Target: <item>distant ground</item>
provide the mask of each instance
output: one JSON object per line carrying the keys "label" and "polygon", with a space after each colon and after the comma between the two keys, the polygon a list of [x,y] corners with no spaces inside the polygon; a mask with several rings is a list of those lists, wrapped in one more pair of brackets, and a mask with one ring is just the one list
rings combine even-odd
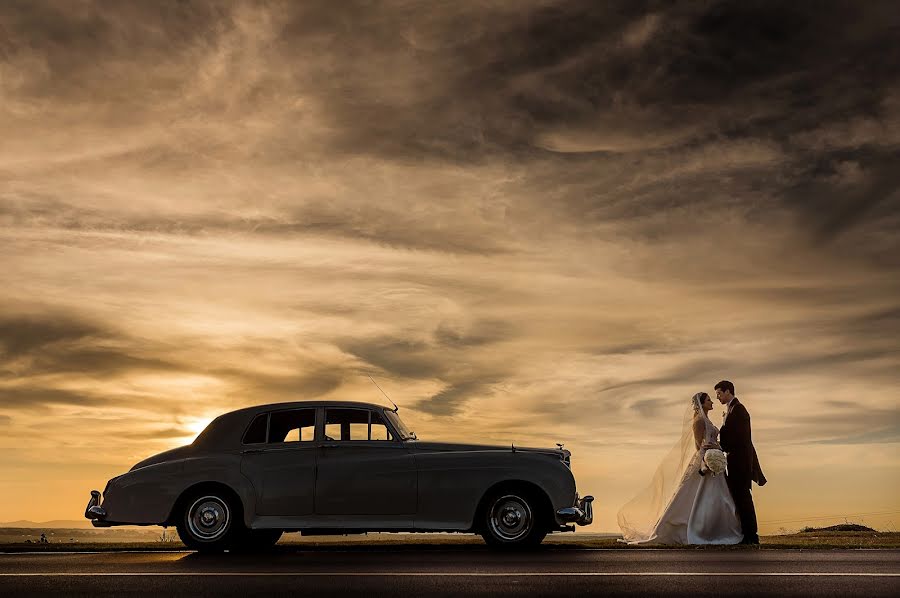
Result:
{"label": "distant ground", "polygon": [[[78,529],[56,529],[0,528],[0,552],[96,550],[107,551],[130,550],[184,550],[174,531],[156,528]],[[288,550],[292,548],[351,549],[367,547],[420,548],[473,545],[484,546],[481,537],[467,534],[376,534],[345,536],[301,536],[297,533],[285,534],[279,544],[279,550]],[[856,531],[837,531],[824,529],[761,537],[761,549],[807,548],[811,549],[886,548],[900,548],[900,532]],[[614,535],[585,533],[552,534],[544,541],[544,546],[557,549],[597,548],[620,549],[641,549],[621,544]],[[709,547],[709,549],[743,550],[743,547]],[[46,544],[40,541],[41,533],[45,534]]]}
{"label": "distant ground", "polygon": [[28,520],[21,520],[10,522],[0,522],[0,528],[15,528],[38,529],[58,528],[75,529],[94,529],[90,521],[85,518],[80,520],[55,520],[40,522],[36,522]]}
{"label": "distant ground", "polygon": [[[0,527],[0,544],[39,542],[43,533],[48,543],[158,543],[163,536],[163,529],[155,527],[129,527],[101,529],[92,527],[88,521],[89,527],[68,528],[60,527]],[[166,530],[166,537],[177,537],[173,530]]]}
{"label": "distant ground", "polygon": [[812,527],[805,527],[799,531],[802,533],[833,532],[877,532],[872,528],[857,524],[848,524],[840,524],[827,527],[816,528]]}

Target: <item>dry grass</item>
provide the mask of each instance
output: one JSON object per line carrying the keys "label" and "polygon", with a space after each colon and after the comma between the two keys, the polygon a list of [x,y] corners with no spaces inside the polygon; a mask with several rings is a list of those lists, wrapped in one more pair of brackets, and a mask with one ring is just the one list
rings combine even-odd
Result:
{"label": "dry grass", "polygon": [[896,549],[900,548],[900,532],[858,532],[821,531],[775,536],[769,536],[762,539],[765,547],[780,548],[837,548]]}

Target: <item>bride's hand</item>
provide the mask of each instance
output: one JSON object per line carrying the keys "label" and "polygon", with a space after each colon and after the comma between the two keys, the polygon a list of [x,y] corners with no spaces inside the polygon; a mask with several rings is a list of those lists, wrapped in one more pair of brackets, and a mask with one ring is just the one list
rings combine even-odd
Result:
{"label": "bride's hand", "polygon": [[704,443],[701,445],[701,449],[707,449],[705,450],[712,449],[718,449],[719,447],[717,443]]}

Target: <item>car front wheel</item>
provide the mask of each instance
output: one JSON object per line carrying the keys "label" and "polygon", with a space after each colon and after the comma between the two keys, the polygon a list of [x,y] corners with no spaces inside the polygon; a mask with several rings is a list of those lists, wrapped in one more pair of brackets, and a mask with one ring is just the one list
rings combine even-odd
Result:
{"label": "car front wheel", "polygon": [[188,548],[204,552],[220,552],[230,547],[236,535],[236,531],[243,525],[232,501],[222,494],[215,492],[208,492],[199,494],[185,502],[185,508],[176,526],[180,538]]}
{"label": "car front wheel", "polygon": [[487,544],[494,547],[515,549],[533,547],[539,545],[548,532],[539,517],[536,509],[538,502],[529,493],[519,492],[502,492],[494,495],[488,500],[482,527],[482,536]]}

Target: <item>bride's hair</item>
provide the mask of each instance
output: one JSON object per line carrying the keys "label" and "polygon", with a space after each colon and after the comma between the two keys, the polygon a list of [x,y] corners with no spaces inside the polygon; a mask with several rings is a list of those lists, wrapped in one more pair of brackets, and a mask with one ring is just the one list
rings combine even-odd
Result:
{"label": "bride's hair", "polygon": [[702,407],[706,400],[711,397],[705,392],[699,392],[693,396],[691,400],[693,408],[695,413],[699,413]]}

